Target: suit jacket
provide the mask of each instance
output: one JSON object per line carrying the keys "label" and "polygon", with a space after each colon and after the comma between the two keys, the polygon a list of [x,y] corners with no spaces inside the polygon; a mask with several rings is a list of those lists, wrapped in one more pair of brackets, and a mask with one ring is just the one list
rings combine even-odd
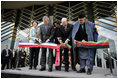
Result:
{"label": "suit jacket", "polygon": [[[31,43],[35,43],[35,28],[33,26],[30,30],[30,41]],[[39,37],[40,35],[40,28],[37,28],[37,31]]]}
{"label": "suit jacket", "polygon": [[20,51],[19,51],[19,59],[20,61],[22,56],[23,56],[25,60],[26,54],[25,50],[24,52]]}
{"label": "suit jacket", "polygon": [[14,57],[13,56],[13,51],[11,54],[11,58],[16,58],[15,59],[17,58],[17,53],[16,51]]}
{"label": "suit jacket", "polygon": [[56,44],[60,44],[57,38],[61,36],[60,28],[58,28],[54,27],[53,38]]}
{"label": "suit jacket", "polygon": [[88,38],[85,27],[85,24],[83,24],[83,30],[81,25],[80,25],[78,30],[75,36],[75,40],[80,41],[82,41],[84,39],[86,41],[88,41]]}
{"label": "suit jacket", "polygon": [[40,26],[40,32],[39,39],[40,39],[44,42],[48,39],[49,39],[51,43],[53,40],[53,36],[54,28],[52,26],[48,25],[47,28],[47,32],[45,27],[46,25],[45,26],[44,24]]}
{"label": "suit jacket", "polygon": [[[66,32],[63,25],[60,26],[60,38],[64,43],[66,39],[69,39],[71,42],[72,33],[72,31],[73,25],[69,24],[67,24]],[[70,42],[69,42],[70,45],[72,43]]]}
{"label": "suit jacket", "polygon": [[9,49],[8,50],[8,55],[10,56],[6,57],[5,54],[6,56],[6,49],[3,49],[2,53],[1,54],[1,61],[2,63],[6,61],[10,61],[8,60],[11,59],[11,53]]}

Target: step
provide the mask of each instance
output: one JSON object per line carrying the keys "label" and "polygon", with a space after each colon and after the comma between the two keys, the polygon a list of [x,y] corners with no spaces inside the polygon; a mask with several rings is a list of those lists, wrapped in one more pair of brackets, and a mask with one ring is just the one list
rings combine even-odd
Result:
{"label": "step", "polygon": [[[85,73],[76,73],[76,71],[72,71],[70,67],[69,72],[65,72],[64,70],[64,66],[61,71],[57,71],[54,69],[53,70],[52,72],[48,72],[48,69],[45,70],[47,71],[39,71],[39,69],[40,67],[37,68],[37,70],[29,70],[29,67],[24,67],[16,70],[9,69],[5,70],[3,70],[0,72],[4,75],[5,73],[7,75],[8,73],[10,77],[10,75],[15,75],[12,77],[17,77],[15,78],[20,77],[37,77],[35,78],[39,77],[43,77],[47,78],[47,77],[62,78],[117,78],[117,74],[114,76],[106,76],[106,74],[110,74],[110,70],[108,69],[103,69],[99,67],[94,67],[94,69],[92,73],[92,75],[88,75]],[[78,69],[76,70],[79,70],[79,66],[75,67]],[[15,76],[17,75],[22,75],[20,76]],[[2,74],[1,76],[3,77]],[[54,68],[56,67],[52,67]]]}

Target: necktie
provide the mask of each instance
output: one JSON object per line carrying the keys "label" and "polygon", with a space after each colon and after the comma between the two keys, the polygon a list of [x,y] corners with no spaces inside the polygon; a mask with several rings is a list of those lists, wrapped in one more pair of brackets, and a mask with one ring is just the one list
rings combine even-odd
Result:
{"label": "necktie", "polygon": [[8,49],[6,49],[6,55],[8,55]]}
{"label": "necktie", "polygon": [[64,26],[65,32],[67,28],[67,27],[68,26]]}
{"label": "necktie", "polygon": [[47,33],[47,26],[45,26],[45,29]]}
{"label": "necktie", "polygon": [[13,52],[13,58],[15,53],[16,52]]}
{"label": "necktie", "polygon": [[80,26],[82,31],[84,31],[84,25],[81,24]]}

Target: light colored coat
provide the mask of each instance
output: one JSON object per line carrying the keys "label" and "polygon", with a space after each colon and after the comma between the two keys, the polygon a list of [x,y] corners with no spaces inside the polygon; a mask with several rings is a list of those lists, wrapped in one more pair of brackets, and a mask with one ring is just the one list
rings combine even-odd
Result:
{"label": "light colored coat", "polygon": [[[36,40],[35,35],[35,28],[33,26],[30,30],[30,41],[28,42],[32,43],[35,43],[35,38]],[[40,35],[40,28],[37,28],[37,31],[39,37]]]}

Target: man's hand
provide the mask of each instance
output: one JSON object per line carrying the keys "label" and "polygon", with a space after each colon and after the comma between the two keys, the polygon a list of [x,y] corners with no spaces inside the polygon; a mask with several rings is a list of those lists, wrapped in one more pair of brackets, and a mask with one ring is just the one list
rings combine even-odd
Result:
{"label": "man's hand", "polygon": [[60,39],[60,37],[57,37],[58,42]]}
{"label": "man's hand", "polygon": [[48,38],[46,41],[46,43],[50,41]]}
{"label": "man's hand", "polygon": [[23,55],[22,57],[21,55],[21,59],[24,59]]}
{"label": "man's hand", "polygon": [[39,38],[38,42],[39,40],[39,43],[43,43],[42,42]]}
{"label": "man's hand", "polygon": [[36,38],[34,39],[38,41],[40,39]]}
{"label": "man's hand", "polygon": [[82,40],[83,43],[85,40]]}
{"label": "man's hand", "polygon": [[68,40],[66,40],[65,43],[68,43]]}
{"label": "man's hand", "polygon": [[7,57],[10,55],[5,55]]}
{"label": "man's hand", "polygon": [[60,45],[62,42],[63,44],[62,40],[59,40]]}
{"label": "man's hand", "polygon": [[74,40],[74,44],[76,44],[76,40]]}
{"label": "man's hand", "polygon": [[61,38],[57,37],[58,42],[60,43],[60,39]]}
{"label": "man's hand", "polygon": [[68,39],[66,39],[65,43],[67,43],[71,40]]}

